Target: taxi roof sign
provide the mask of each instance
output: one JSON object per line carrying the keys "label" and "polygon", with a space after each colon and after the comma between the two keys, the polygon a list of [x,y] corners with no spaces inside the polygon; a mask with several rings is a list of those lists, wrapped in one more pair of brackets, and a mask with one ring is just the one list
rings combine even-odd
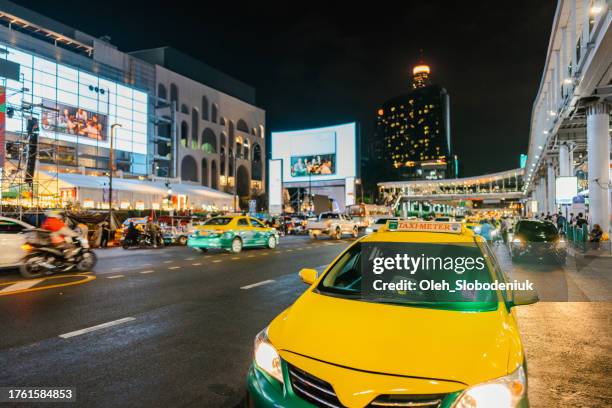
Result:
{"label": "taxi roof sign", "polygon": [[436,222],[412,220],[389,220],[387,223],[387,227],[388,231],[409,232],[430,232],[451,233],[460,234],[462,231],[462,224],[459,222]]}

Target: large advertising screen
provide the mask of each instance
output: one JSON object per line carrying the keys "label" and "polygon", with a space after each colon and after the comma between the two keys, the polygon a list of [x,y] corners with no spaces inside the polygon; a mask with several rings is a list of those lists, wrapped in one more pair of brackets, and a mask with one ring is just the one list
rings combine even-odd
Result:
{"label": "large advertising screen", "polygon": [[43,99],[42,123],[41,124],[42,129],[46,131],[63,133],[96,140],[107,141],[107,116],[86,110],[86,109],[74,107],[45,99]]}
{"label": "large advertising screen", "polygon": [[357,148],[356,123],[339,125],[320,128],[281,132],[271,132],[271,159],[283,161],[282,171],[283,182],[322,181],[345,179],[357,176]]}
{"label": "large advertising screen", "polygon": [[301,156],[291,156],[291,176],[294,177],[331,175],[335,173],[335,169],[336,153],[324,154]]}
{"label": "large advertising screen", "polygon": [[[42,138],[52,139],[99,148],[110,148],[110,126],[118,123],[114,137],[114,149],[133,153],[134,165],[145,162],[148,149],[149,122],[148,117],[148,98],[147,93],[120,82],[116,82],[90,72],[56,62],[0,43],[0,59],[6,59],[20,65],[21,81],[6,79],[7,89],[23,91],[7,93],[7,103],[11,106],[21,106],[26,102],[33,107],[33,114],[40,119],[40,134]],[[14,115],[6,120],[6,131],[20,133],[25,131],[24,115]]]}

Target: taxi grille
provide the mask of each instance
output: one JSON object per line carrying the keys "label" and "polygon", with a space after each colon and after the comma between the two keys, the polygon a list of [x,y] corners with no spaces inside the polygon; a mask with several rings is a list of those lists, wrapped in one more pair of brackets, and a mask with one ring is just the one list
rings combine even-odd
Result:
{"label": "taxi grille", "polygon": [[402,407],[425,408],[436,408],[440,407],[442,402],[447,395],[448,394],[422,394],[418,395],[380,395],[367,406],[371,408],[388,407]]}
{"label": "taxi grille", "polygon": [[344,407],[338,399],[334,391],[332,385],[292,365],[288,365],[288,370],[292,388],[295,394],[301,398],[319,407],[338,408]]}

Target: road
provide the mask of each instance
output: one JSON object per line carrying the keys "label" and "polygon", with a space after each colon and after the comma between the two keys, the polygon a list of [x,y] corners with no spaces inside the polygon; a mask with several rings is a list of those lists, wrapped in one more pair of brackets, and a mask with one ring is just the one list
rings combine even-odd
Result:
{"label": "road", "polygon": [[[78,407],[117,406],[181,406],[236,407],[244,396],[245,373],[251,361],[253,338],[273,317],[290,304],[306,288],[296,274],[301,267],[320,267],[329,263],[352,240],[312,241],[304,237],[286,237],[276,250],[246,250],[238,255],[219,253],[199,254],[182,247],[140,250],[111,249],[99,252],[100,260],[96,272],[97,279],[78,285],[0,296],[0,310],[3,320],[0,342],[0,386],[73,386],[77,387]],[[571,302],[546,301],[518,309],[518,315],[529,363],[530,397],[533,407],[584,406],[611,406],[612,304],[606,297],[610,277],[600,272],[602,265],[583,264],[570,257],[569,267],[544,266],[512,265],[503,249],[498,248],[500,264],[515,276],[533,279],[542,291],[548,286],[548,276],[554,277],[554,296],[563,291],[558,287],[565,285]],[[9,281],[17,277],[8,273],[0,281]],[[91,327],[106,323],[110,326],[90,331]]]}

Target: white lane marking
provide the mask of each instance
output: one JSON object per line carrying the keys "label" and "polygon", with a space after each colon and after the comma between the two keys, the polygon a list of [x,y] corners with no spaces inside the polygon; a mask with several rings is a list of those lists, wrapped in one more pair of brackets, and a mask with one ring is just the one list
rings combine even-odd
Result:
{"label": "white lane marking", "polygon": [[180,269],[180,266],[172,266],[167,269],[172,270]]}
{"label": "white lane marking", "polygon": [[166,260],[168,261],[164,261],[163,263],[168,264],[174,262],[171,260]]}
{"label": "white lane marking", "polygon": [[267,253],[263,253],[260,255],[266,256],[270,254],[266,252]]}
{"label": "white lane marking", "polygon": [[255,256],[256,255],[251,255],[253,254],[249,255],[248,254],[247,258],[251,258]]}
{"label": "white lane marking", "polygon": [[192,266],[200,266],[203,264],[201,263],[193,263]]}
{"label": "white lane marking", "polygon": [[214,260],[211,262],[215,263],[222,262],[222,260]]}
{"label": "white lane marking", "polygon": [[119,275],[115,275],[107,277],[109,279],[113,279],[122,278],[125,276],[120,274]]}
{"label": "white lane marking", "polygon": [[275,280],[266,280],[252,284],[240,287],[240,289],[245,290],[247,290],[256,287],[271,283],[275,282]]}
{"label": "white lane marking", "polygon": [[231,260],[236,260],[240,259],[240,257],[232,257]]}
{"label": "white lane marking", "polygon": [[149,274],[154,272],[154,270],[145,270],[140,272],[142,274]]}
{"label": "white lane marking", "polygon": [[286,252],[292,252],[295,250],[291,249],[287,249],[289,250],[286,250]]}
{"label": "white lane marking", "polygon": [[124,318],[108,322],[86,328],[74,331],[59,335],[59,337],[65,339],[69,338],[90,332],[101,329],[121,324],[127,322],[135,320],[133,316]]}
{"label": "white lane marking", "polygon": [[32,279],[34,280],[29,280],[15,283],[0,290],[0,293],[5,292],[9,292],[28,289],[34,286],[40,282],[44,280],[45,279]]}
{"label": "white lane marking", "polygon": [[149,263],[145,263],[141,264],[141,266],[150,266],[153,264]]}
{"label": "white lane marking", "polygon": [[195,259],[194,257],[189,257],[184,259],[186,260],[184,261],[191,261]]}

